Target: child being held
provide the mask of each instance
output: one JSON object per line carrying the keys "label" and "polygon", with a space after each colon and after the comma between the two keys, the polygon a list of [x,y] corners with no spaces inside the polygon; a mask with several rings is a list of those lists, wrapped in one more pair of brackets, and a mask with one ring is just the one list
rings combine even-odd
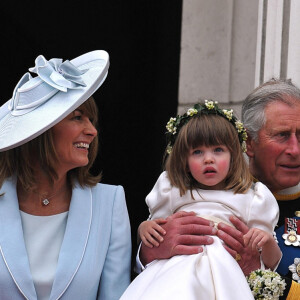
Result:
{"label": "child being held", "polygon": [[[167,125],[168,133],[167,159],[164,172],[160,176],[146,200],[150,213],[150,220],[143,222],[139,228],[139,234],[142,241],[148,247],[158,246],[163,240],[164,231],[160,224],[165,223],[165,218],[180,210],[196,212],[198,216],[214,221],[216,228],[219,221],[230,225],[229,217],[234,215],[246,223],[250,229],[244,237],[244,242],[255,251],[260,248],[262,261],[267,268],[275,268],[281,257],[281,252],[273,236],[274,227],[277,223],[279,212],[277,202],[266,186],[259,182],[253,183],[249,170],[243,155],[247,135],[242,123],[236,119],[231,110],[221,110],[215,102],[206,100],[204,104],[197,104],[183,115],[176,118],[171,118]],[[181,255],[166,259],[154,261],[133,281],[120,299],[131,299],[203,299],[207,300],[224,299],[254,299],[245,277],[237,262],[241,258],[237,252],[234,258],[225,250],[221,240],[213,235],[214,243],[210,245],[204,246],[204,251],[194,255]]]}

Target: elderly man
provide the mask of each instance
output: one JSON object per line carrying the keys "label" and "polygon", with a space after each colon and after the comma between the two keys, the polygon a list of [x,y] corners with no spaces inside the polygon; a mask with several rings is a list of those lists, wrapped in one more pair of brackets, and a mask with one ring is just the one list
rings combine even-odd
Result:
{"label": "elderly man", "polygon": [[[277,270],[282,275],[292,277],[300,282],[300,191],[300,90],[288,81],[270,80],[253,91],[244,101],[242,112],[243,122],[248,131],[247,150],[250,170],[256,180],[263,182],[274,194],[278,202],[280,210],[280,217],[276,234],[283,256]],[[259,256],[259,252],[255,253],[243,246],[243,235],[248,231],[248,227],[234,216],[231,220],[236,229],[221,223],[218,226],[218,231],[210,225],[209,221],[197,217],[191,213],[179,212],[168,218],[164,228],[167,233],[162,244],[157,248],[147,248],[142,244],[140,254],[141,263],[146,264],[155,259],[168,258],[178,254],[193,254],[203,251],[202,245],[212,244],[213,239],[207,235],[217,235],[225,241],[227,251],[237,259],[243,271],[247,276],[251,271],[261,267]],[[288,300],[300,299],[300,285],[293,281],[293,285],[289,280],[285,295],[290,291]]]}
{"label": "elderly man", "polygon": [[[273,193],[278,203],[280,211],[280,216],[277,229],[276,234],[283,256],[277,270],[282,275],[292,277],[300,282],[300,263],[298,266],[298,257],[300,262],[300,220],[300,136],[300,90],[289,81],[271,80],[255,90],[245,99],[242,110],[242,115],[244,124],[248,131],[247,152],[249,159],[249,165],[252,175],[258,180],[264,183]],[[300,285],[293,284],[292,289],[297,291],[296,299],[300,299]]]}

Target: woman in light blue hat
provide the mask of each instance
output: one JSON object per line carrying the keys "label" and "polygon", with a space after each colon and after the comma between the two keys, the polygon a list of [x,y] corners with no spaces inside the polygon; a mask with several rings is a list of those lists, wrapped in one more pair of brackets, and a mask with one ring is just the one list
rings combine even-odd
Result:
{"label": "woman in light blue hat", "polygon": [[37,74],[34,78],[29,72],[23,76],[15,88],[12,98],[0,107],[0,299],[26,299],[35,300],[74,299],[82,300],[103,299],[107,300],[119,298],[130,282],[130,270],[131,248],[130,227],[123,187],[99,184],[100,176],[92,176],[89,171],[96,157],[98,141],[96,128],[97,118],[97,108],[92,95],[99,88],[106,78],[109,64],[108,54],[104,51],[97,50],[64,62],[60,59],[52,59],[48,61],[42,56],[37,57],[35,67],[28,70]]}

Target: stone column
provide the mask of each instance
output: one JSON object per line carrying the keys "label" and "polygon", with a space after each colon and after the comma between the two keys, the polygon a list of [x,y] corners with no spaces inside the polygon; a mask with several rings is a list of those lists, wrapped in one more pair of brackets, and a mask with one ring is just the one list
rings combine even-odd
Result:
{"label": "stone column", "polygon": [[239,112],[240,106],[243,99],[253,88],[255,84],[255,69],[257,42],[259,7],[260,0],[183,0],[180,73],[179,88],[179,112],[200,100],[207,99],[217,100],[222,106],[231,107]]}

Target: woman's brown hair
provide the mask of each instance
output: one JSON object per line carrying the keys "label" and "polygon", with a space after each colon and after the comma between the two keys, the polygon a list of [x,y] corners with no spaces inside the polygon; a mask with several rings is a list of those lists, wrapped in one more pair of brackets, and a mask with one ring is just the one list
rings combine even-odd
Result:
{"label": "woman's brown hair", "polygon": [[229,150],[231,155],[231,159],[229,171],[225,180],[225,190],[232,189],[236,193],[245,193],[250,187],[252,183],[251,175],[243,154],[237,130],[227,119],[221,116],[212,114],[198,114],[193,116],[189,122],[182,127],[179,132],[171,152],[166,160],[165,167],[169,177],[171,184],[179,188],[181,196],[189,190],[199,188],[199,184],[191,175],[188,169],[188,156],[190,150],[202,145],[209,146],[225,145]]}
{"label": "woman's brown hair", "polygon": [[[4,181],[9,177],[16,176],[19,183],[27,190],[34,189],[36,185],[37,179],[35,176],[33,165],[33,161],[38,160],[40,168],[48,175],[51,182],[58,178],[55,168],[58,159],[53,140],[52,130],[51,128],[34,139],[18,147],[0,153],[0,187],[2,186]],[[98,136],[96,136],[90,145],[88,155],[89,161],[86,166],[73,169],[69,171],[67,175],[70,184],[73,186],[76,180],[81,186],[94,186],[101,180],[101,174],[94,176],[90,173],[90,169],[96,158],[98,150]],[[84,113],[88,116],[95,127],[97,126],[98,116],[98,110],[94,99],[91,97],[81,105],[79,109],[84,111]]]}

